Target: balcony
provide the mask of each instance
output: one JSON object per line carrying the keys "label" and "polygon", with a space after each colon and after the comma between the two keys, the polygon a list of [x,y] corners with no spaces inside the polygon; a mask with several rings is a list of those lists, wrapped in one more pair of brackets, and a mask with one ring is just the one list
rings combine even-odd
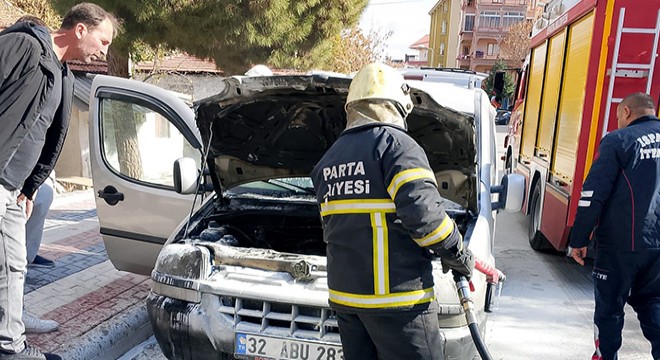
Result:
{"label": "balcony", "polygon": [[462,68],[468,68],[470,67],[471,59],[472,55],[468,54],[462,54],[457,56],[457,62],[459,67]]}
{"label": "balcony", "polygon": [[464,42],[466,41],[471,42],[473,38],[473,32],[471,31],[461,31],[459,35],[460,35],[460,42]]}
{"label": "balcony", "polygon": [[470,64],[470,68],[473,68],[472,69],[477,66],[481,66],[485,65],[490,66],[494,65],[498,58],[498,56],[496,55],[487,55],[483,53],[485,52],[480,51],[476,51],[471,59]]}
{"label": "balcony", "polygon": [[512,7],[522,7],[526,8],[529,0],[478,0],[478,4],[480,8],[491,7],[491,8]]}
{"label": "balcony", "polygon": [[503,39],[508,33],[508,27],[506,30],[502,27],[493,28],[483,27],[476,27],[474,33],[474,37],[480,38]]}

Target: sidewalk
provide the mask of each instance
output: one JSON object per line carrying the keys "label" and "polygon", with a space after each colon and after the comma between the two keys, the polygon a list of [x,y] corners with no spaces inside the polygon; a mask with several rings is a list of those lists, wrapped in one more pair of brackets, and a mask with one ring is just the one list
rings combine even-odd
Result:
{"label": "sidewalk", "polygon": [[57,321],[61,324],[58,331],[47,334],[28,334],[28,341],[45,352],[55,352],[67,360],[114,360],[152,335],[144,304],[151,285],[150,278],[116,270],[108,259],[99,230],[93,190],[56,194],[46,221],[44,235],[39,254],[56,262],[55,268],[28,268],[25,289],[25,306],[27,310],[43,318]]}

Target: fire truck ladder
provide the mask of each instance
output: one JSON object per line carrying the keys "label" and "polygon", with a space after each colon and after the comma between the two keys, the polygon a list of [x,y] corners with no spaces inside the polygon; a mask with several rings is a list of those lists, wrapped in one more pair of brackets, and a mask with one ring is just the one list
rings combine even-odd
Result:
{"label": "fire truck ladder", "polygon": [[[660,37],[660,11],[659,9],[655,28],[623,28],[625,13],[625,8],[621,8],[619,15],[611,70],[609,74],[610,77],[607,98],[606,112],[603,123],[602,133],[602,137],[606,136],[610,113],[613,104],[622,102],[623,98],[612,98],[613,94],[614,84],[616,77],[633,77],[642,78],[647,76],[646,93],[650,94],[654,70],[656,61],[658,45],[658,40]],[[623,63],[618,62],[621,39],[623,33],[650,34],[654,34],[654,41],[649,64]]]}

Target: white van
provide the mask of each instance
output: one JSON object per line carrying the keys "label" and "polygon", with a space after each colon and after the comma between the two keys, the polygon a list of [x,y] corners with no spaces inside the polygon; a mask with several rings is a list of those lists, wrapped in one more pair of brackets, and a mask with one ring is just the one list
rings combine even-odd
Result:
{"label": "white van", "polygon": [[440,68],[423,67],[419,68],[401,68],[400,71],[406,80],[439,82],[442,83],[448,83],[471,89],[481,89],[482,83],[488,76],[488,74],[476,72],[471,70],[455,68]]}
{"label": "white van", "polygon": [[[155,86],[120,78],[97,76],[93,81],[90,117],[92,170],[101,232],[111,261],[120,270],[152,275],[153,286],[146,302],[157,342],[168,359],[249,359],[280,358],[284,350],[290,358],[343,359],[337,321],[328,304],[325,249],[319,211],[308,173],[344,129],[346,122],[344,109],[350,78],[307,75],[301,76],[240,77],[224,79],[215,96],[197,102],[193,110],[173,94]],[[494,215],[498,209],[520,210],[524,186],[521,177],[507,174],[500,186],[497,180],[494,115],[487,95],[479,88],[425,81],[410,81],[414,109],[407,119],[408,131],[426,151],[448,213],[458,225],[466,243],[476,256],[493,266]],[[433,263],[444,355],[448,359],[469,359],[475,352],[452,277],[443,273],[440,261]],[[486,277],[476,272],[473,277],[475,306],[482,331],[485,324]]]}

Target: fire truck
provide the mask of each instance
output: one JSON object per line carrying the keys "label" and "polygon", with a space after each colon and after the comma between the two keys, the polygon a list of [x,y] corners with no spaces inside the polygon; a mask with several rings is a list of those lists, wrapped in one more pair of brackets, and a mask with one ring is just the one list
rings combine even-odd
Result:
{"label": "fire truck", "polygon": [[554,249],[566,251],[571,227],[574,221],[582,184],[597,153],[600,138],[617,128],[616,109],[623,97],[634,92],[644,92],[660,100],[660,83],[658,49],[660,30],[660,0],[556,0],[547,3],[543,14],[533,25],[530,53],[520,71],[512,116],[505,141],[505,171],[519,173],[526,177],[526,198],[522,211],[528,215],[529,223],[528,233],[530,246],[536,250]]}

